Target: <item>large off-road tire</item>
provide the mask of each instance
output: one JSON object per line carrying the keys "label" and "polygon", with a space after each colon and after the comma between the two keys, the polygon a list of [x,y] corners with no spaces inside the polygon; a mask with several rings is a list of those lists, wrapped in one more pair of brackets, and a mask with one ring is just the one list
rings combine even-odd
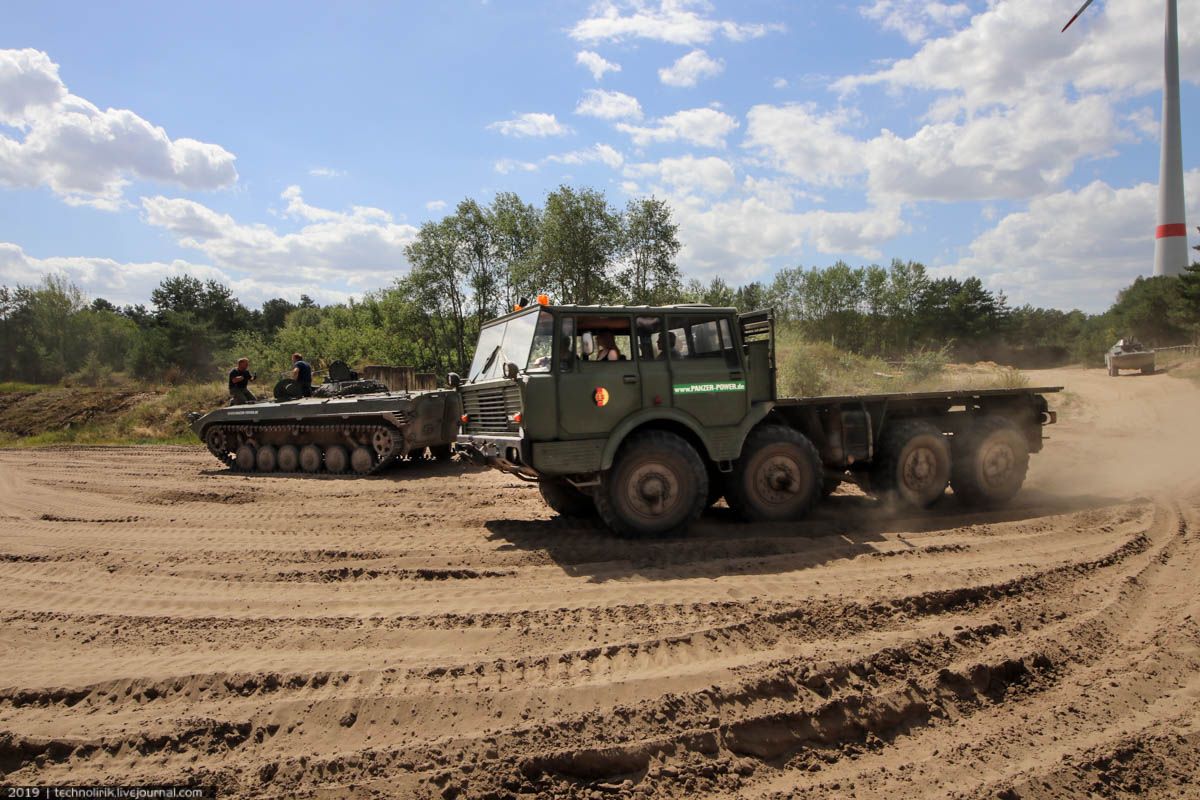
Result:
{"label": "large off-road tire", "polygon": [[809,439],[794,429],[781,425],[765,425],[753,430],[744,443],[741,457],[736,461],[727,486],[727,496],[731,506],[749,521],[783,521],[799,519],[808,514],[821,497],[822,469],[819,453]]}
{"label": "large off-road tire", "polygon": [[293,473],[297,471],[299,467],[299,449],[294,445],[288,444],[280,447],[278,451],[277,460],[278,468],[280,472]]}
{"label": "large off-road tire", "polygon": [[256,466],[256,450],[254,446],[247,442],[239,446],[236,452],[235,468],[240,471],[249,472],[254,470]]}
{"label": "large off-road tire", "polygon": [[451,444],[443,444],[441,445],[433,445],[428,448],[430,457],[439,462],[447,462],[451,460],[453,453]]}
{"label": "large off-road tire", "polygon": [[595,499],[597,511],[607,526],[620,535],[628,537],[644,537],[665,535],[681,531],[701,515],[708,493],[708,474],[704,463],[694,448],[681,436],[665,431],[651,430],[633,435],[623,443],[612,468],[603,475]]}
{"label": "large off-road tire", "polygon": [[256,465],[257,471],[266,473],[273,472],[277,469],[278,463],[278,450],[272,445],[264,445],[258,449],[256,456]]}
{"label": "large off-road tire", "polygon": [[1028,442],[1015,423],[1005,417],[985,416],[974,421],[963,433],[955,436],[953,445],[954,459],[951,482],[955,495],[967,505],[977,507],[994,507],[1010,500],[1019,491],[1027,473],[1029,458]]}
{"label": "large off-road tire", "polygon": [[361,445],[354,448],[350,455],[350,463],[351,467],[355,473],[360,475],[368,473],[374,468],[375,464],[374,457],[371,448]]}
{"label": "large off-road tire", "polygon": [[326,469],[329,473],[338,474],[345,473],[349,465],[349,455],[345,447],[341,445],[332,445],[325,450],[325,463]]}
{"label": "large off-road tire", "polygon": [[939,428],[929,422],[920,420],[907,420],[894,423],[882,435],[871,477],[871,489],[881,499],[894,501],[913,508],[927,508],[943,497],[951,476],[952,464],[952,453],[950,444]]}
{"label": "large off-road tire", "polygon": [[564,479],[550,478],[544,478],[538,482],[538,487],[542,497],[549,507],[563,517],[592,517],[596,515],[596,507],[592,498],[572,485]]}
{"label": "large off-road tire", "polygon": [[314,444],[306,444],[300,449],[299,456],[299,463],[302,470],[307,473],[315,473],[320,471],[323,463],[323,453],[320,447]]}

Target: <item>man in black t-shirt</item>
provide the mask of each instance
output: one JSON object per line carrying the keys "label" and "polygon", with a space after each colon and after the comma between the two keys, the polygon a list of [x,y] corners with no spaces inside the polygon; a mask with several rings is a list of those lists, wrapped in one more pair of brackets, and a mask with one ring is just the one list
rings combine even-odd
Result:
{"label": "man in black t-shirt", "polygon": [[312,395],[312,367],[304,360],[302,355],[295,352],[292,356],[293,365],[292,374],[292,379],[300,389],[303,396],[307,397]]}
{"label": "man in black t-shirt", "polygon": [[256,402],[258,398],[249,390],[249,383],[253,381],[254,377],[249,370],[249,359],[241,358],[234,369],[230,371],[228,381],[229,393],[231,398],[230,405],[237,405]]}

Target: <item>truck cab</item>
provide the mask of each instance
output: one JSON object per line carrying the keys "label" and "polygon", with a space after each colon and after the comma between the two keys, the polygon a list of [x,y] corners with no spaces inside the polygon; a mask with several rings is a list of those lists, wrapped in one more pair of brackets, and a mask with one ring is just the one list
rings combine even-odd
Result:
{"label": "truck cab", "polygon": [[740,313],[734,308],[699,305],[643,306],[591,306],[539,303],[484,324],[469,372],[457,381],[463,408],[457,448],[471,459],[537,483],[548,504],[563,515],[599,514],[610,528],[627,535],[659,534],[682,529],[720,497],[749,520],[798,519],[843,479],[918,506],[931,505],[950,483],[953,463],[960,464],[959,493],[997,502],[1011,496],[1023,481],[1029,453],[1041,448],[1041,426],[1054,418],[1039,390],[999,390],[830,398],[778,398],[772,312]]}

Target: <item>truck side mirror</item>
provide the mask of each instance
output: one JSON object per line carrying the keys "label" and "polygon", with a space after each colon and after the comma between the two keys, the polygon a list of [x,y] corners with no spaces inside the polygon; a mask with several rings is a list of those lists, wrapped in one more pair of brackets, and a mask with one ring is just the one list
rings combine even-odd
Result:
{"label": "truck side mirror", "polygon": [[454,372],[450,372],[447,377],[447,382],[450,388],[456,389],[461,385],[462,381],[460,376]]}
{"label": "truck side mirror", "polygon": [[582,352],[585,357],[592,355],[595,351],[595,344],[593,334],[590,332],[583,332],[581,335],[581,340]]}
{"label": "truck side mirror", "polygon": [[519,368],[517,364],[512,362],[506,362],[504,366],[504,375],[507,379],[514,380],[518,377],[519,372]]}

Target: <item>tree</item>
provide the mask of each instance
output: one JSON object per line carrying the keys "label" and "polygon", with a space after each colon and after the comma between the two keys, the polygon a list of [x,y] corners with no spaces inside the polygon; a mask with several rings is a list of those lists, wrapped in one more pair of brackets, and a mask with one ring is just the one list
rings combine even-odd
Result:
{"label": "tree", "polygon": [[260,330],[267,335],[271,335],[284,326],[288,314],[299,307],[284,298],[274,298],[265,301],[262,306],[260,320]]}
{"label": "tree", "polygon": [[467,311],[469,301],[467,271],[461,256],[460,240],[454,223],[447,219],[437,223],[427,222],[420,229],[414,241],[406,247],[406,255],[412,267],[406,286],[413,294],[414,299],[424,304],[433,312],[431,318],[435,335],[443,335],[448,327],[454,343],[456,368],[463,371],[468,363],[466,338],[468,334]]}
{"label": "tree", "polygon": [[488,210],[488,218],[492,227],[492,240],[496,259],[503,271],[504,281],[503,307],[510,310],[521,295],[533,295],[539,290],[547,287],[541,286],[535,259],[541,232],[541,215],[537,208],[530,204],[525,204],[515,193],[498,193]]}
{"label": "tree", "polygon": [[473,199],[466,199],[458,204],[455,214],[445,220],[451,227],[457,240],[457,246],[461,249],[462,269],[471,291],[475,316],[479,324],[497,315],[502,298],[506,293],[506,280],[505,271],[498,259],[492,221],[482,208]]}
{"label": "tree", "polygon": [[628,201],[623,220],[624,225],[623,238],[626,267],[618,276],[619,283],[625,288],[628,303],[651,305],[670,303],[677,300],[682,291],[680,272],[675,260],[681,246],[678,237],[678,225],[672,222],[670,209],[665,202],[652,197]]}
{"label": "tree", "polygon": [[537,262],[547,288],[553,288],[562,302],[590,304],[613,300],[617,294],[611,278],[614,260],[620,249],[622,234],[620,217],[609,206],[602,193],[591,189],[577,189],[561,186],[548,195],[545,204]]}

